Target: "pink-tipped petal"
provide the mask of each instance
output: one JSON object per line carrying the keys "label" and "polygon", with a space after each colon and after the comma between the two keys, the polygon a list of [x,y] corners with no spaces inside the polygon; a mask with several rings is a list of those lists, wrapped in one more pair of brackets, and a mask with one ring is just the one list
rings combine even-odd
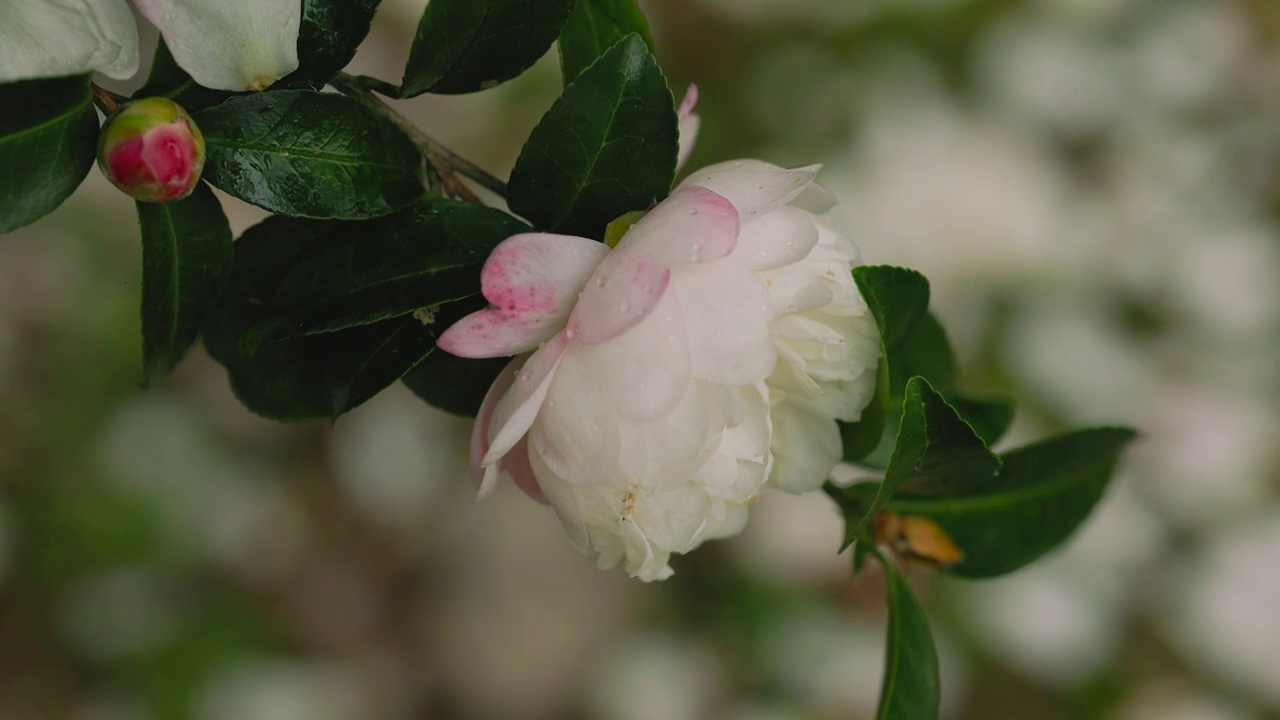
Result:
{"label": "pink-tipped petal", "polygon": [[680,118],[678,122],[678,141],[677,172],[683,168],[694,149],[699,132],[701,122],[700,115],[694,113]]}
{"label": "pink-tipped petal", "polygon": [[749,222],[796,198],[814,180],[821,165],[813,165],[792,169],[782,168],[762,161],[747,159],[716,164],[698,171],[684,180],[677,188],[700,186],[716,192],[729,200],[740,211],[743,223]]}
{"label": "pink-tipped petal", "polygon": [[697,103],[698,97],[698,89],[696,84],[690,84],[677,110],[679,120],[678,129],[679,144],[678,149],[677,172],[684,166],[694,147],[700,127],[700,116],[692,112]]}
{"label": "pink-tipped petal", "polygon": [[727,199],[712,191],[701,187],[680,188],[638,221],[619,243],[619,249],[639,250],[671,265],[710,262],[724,258],[732,252],[737,242],[740,225],[738,211]]}
{"label": "pink-tipped petal", "polygon": [[443,333],[437,344],[444,350],[460,357],[481,358],[509,356],[530,351],[559,331],[569,317],[574,301],[587,279],[609,252],[609,248],[601,243],[580,237],[537,233],[514,235],[500,244],[492,251],[481,272],[482,295],[494,306],[464,317]]}
{"label": "pink-tipped petal", "polygon": [[571,344],[583,346],[604,342],[621,334],[646,317],[662,296],[670,281],[670,270],[666,263],[647,253],[619,246],[608,255],[588,281],[566,325],[565,336]]}
{"label": "pink-tipped petal", "polygon": [[481,460],[481,465],[486,468],[485,484],[489,482],[490,466],[494,465],[515,446],[526,433],[535,420],[554,377],[556,369],[568,348],[568,342],[565,334],[561,333],[552,338],[541,348],[534,352],[514,376],[511,387],[498,401],[492,413],[488,435],[490,440],[488,448]]}

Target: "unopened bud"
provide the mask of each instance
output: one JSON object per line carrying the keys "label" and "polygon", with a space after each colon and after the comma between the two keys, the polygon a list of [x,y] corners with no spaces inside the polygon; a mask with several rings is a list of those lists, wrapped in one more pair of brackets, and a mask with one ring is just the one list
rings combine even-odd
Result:
{"label": "unopened bud", "polygon": [[130,102],[107,119],[99,138],[98,161],[100,169],[114,185],[133,198],[148,202],[168,202],[180,199],[190,194],[198,183],[205,159],[205,148],[201,133],[185,110],[167,98],[152,97]]}

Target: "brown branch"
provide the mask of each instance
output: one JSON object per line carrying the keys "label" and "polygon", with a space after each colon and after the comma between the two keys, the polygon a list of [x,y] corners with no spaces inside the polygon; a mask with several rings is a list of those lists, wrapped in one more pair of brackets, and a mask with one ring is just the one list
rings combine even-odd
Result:
{"label": "brown branch", "polygon": [[109,92],[100,87],[95,83],[91,83],[91,87],[94,103],[105,115],[110,116],[119,109],[119,105]]}

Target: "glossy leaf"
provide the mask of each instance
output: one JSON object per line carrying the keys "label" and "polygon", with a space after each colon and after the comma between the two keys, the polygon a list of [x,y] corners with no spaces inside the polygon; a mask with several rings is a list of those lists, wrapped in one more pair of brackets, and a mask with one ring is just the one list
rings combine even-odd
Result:
{"label": "glossy leaf", "polygon": [[567,86],[586,68],[616,43],[630,34],[634,33],[640,36],[652,52],[653,43],[644,15],[634,0],[578,0],[563,27],[558,41],[559,55],[564,82]]}
{"label": "glossy leaf", "polygon": [[918,319],[909,333],[889,349],[890,391],[893,396],[899,396],[910,378],[919,376],[927,379],[934,388],[946,394],[955,390],[959,381],[959,368],[958,361],[942,326],[931,312],[927,312]]}
{"label": "glossy leaf", "polygon": [[937,720],[940,701],[940,683],[937,654],[926,614],[900,573],[891,563],[877,553],[886,574],[889,612],[884,672],[879,703],[876,715],[878,720]]}
{"label": "glossy leaf", "polygon": [[917,498],[895,497],[887,506],[896,513],[925,516],[937,523],[964,553],[964,559],[945,571],[958,575],[977,578],[998,576],[1017,570],[1063,543],[1085,519],[1105,490],[1122,449],[1136,436],[1132,430],[1120,428],[1095,428],[1064,434],[1003,454],[1001,471],[977,492],[957,498]]}
{"label": "glossy leaf", "polygon": [[308,252],[297,260],[275,288],[267,303],[279,313],[255,327],[254,342],[323,333],[406,315],[417,310],[479,293],[480,270],[492,249],[507,237],[531,230],[526,224],[503,212],[477,204],[430,198],[388,217],[363,222],[329,223],[314,238]]}
{"label": "glossy leaf", "polygon": [[856,526],[848,531],[849,537],[857,537],[878,513],[899,495],[953,498],[972,494],[989,485],[1000,465],[1000,461],[946,401],[923,378],[915,377],[908,382],[904,394],[903,411],[893,453],[877,494]]}
{"label": "glossy leaf", "polygon": [[959,395],[948,396],[948,401],[956,411],[973,429],[978,436],[990,448],[1004,435],[1012,422],[1015,406],[1011,399],[980,399]]}
{"label": "glossy leaf", "polygon": [[884,444],[892,443],[892,438],[886,438],[884,432],[889,420],[894,397],[901,393],[902,383],[895,389],[891,382],[893,358],[890,352],[912,333],[927,313],[929,298],[929,283],[919,272],[899,267],[879,265],[853,268],[853,277],[877,324],[881,337],[881,357],[877,370],[876,393],[857,423],[839,422],[843,445],[844,459],[849,462],[861,461]]}
{"label": "glossy leaf", "polygon": [[393,124],[347,97],[299,90],[281,90],[237,97],[193,116],[204,135],[208,154],[204,178],[220,189],[236,197],[269,210],[294,217],[357,219],[384,216],[409,204],[423,193],[419,179],[420,157],[413,143]]}
{"label": "glossy leaf", "polygon": [[142,296],[143,384],[149,385],[168,373],[182,358],[197,338],[204,322],[226,288],[231,269],[233,250],[231,230],[218,200],[207,186],[200,184],[188,198],[169,203],[136,203],[142,240]]}
{"label": "glossy leaf", "polygon": [[158,42],[146,82],[133,96],[137,98],[159,96],[169,98],[191,113],[216,105],[239,94],[226,91],[209,89],[197,84],[185,70],[178,66],[162,37]]}
{"label": "glossy leaf", "polygon": [[551,48],[574,5],[574,0],[431,0],[422,16],[412,45],[401,88],[401,97],[411,97],[427,92],[454,94],[472,92],[488,88],[515,77],[531,66]]}
{"label": "glossy leaf", "polygon": [[[248,230],[237,243],[233,290],[204,337],[211,354],[228,369],[234,391],[249,409],[268,417],[289,421],[335,417],[362,403],[431,356],[436,336],[460,317],[485,305],[479,294],[479,270],[491,247],[526,226],[496,210],[454,201],[425,198],[391,217],[359,222],[325,222],[275,216]],[[437,273],[414,274],[416,262],[430,264],[435,250],[452,254],[453,262],[436,267]],[[474,251],[454,247],[465,239]],[[286,326],[298,332],[279,333]]]}
{"label": "glossy leaf", "polygon": [[[417,395],[428,404],[454,414],[469,417],[475,417],[486,393],[503,368],[510,362],[510,358],[498,358],[477,360],[460,358],[441,350],[436,350],[403,378],[403,382]],[[475,309],[484,306],[482,300]]]}
{"label": "glossy leaf", "polygon": [[543,230],[601,238],[609,221],[627,212],[646,209],[667,195],[674,177],[677,151],[677,117],[666,81],[643,40],[634,33],[612,47],[570,85],[537,125],[524,147],[510,176],[509,203],[512,210]]}
{"label": "glossy leaf", "polygon": [[382,0],[304,0],[297,44],[299,68],[277,83],[278,87],[308,86],[318,90],[348,64],[369,32],[372,20]]}
{"label": "glossy leaf", "polygon": [[89,88],[89,74],[61,78],[24,81],[0,85],[0,158],[0,233],[6,233],[31,223],[56,209],[83,181],[95,159],[98,123]]}

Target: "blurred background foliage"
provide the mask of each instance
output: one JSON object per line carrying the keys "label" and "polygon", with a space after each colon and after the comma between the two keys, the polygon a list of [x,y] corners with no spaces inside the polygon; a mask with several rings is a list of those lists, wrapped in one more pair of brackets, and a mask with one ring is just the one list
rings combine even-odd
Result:
{"label": "blurred background foliage", "polygon": [[[1280,716],[1280,3],[1267,0],[656,0],[647,4],[660,58],[675,88],[698,82],[704,131],[690,167],[747,155],[785,164],[825,162],[822,180],[843,200],[833,216],[873,263],[904,264],[925,272],[973,386],[1015,394],[1022,402],[1009,445],[1067,424],[1125,422],[1145,431],[1104,503],[1067,549],[1011,578],[969,585],[910,571],[933,617],[943,663],[944,717],[955,719],[1253,720]],[[651,586],[597,570],[568,543],[554,515],[508,487],[477,506],[464,469],[469,421],[431,410],[399,385],[334,424],[278,425],[249,416],[231,396],[223,371],[198,350],[157,389],[139,391],[139,252],[132,205],[96,173],[57,213],[0,241],[0,718],[7,720],[294,720],[504,718],[807,720],[871,717],[883,662],[883,578],[874,567],[851,580],[836,510],[823,495],[763,498],[742,537],[708,546],[677,562],[675,579]],[[476,96],[415,98],[400,107],[430,133],[502,176],[559,88],[554,56],[520,79]],[[397,80],[423,2],[386,0],[352,71]],[[223,197],[237,233],[263,213]]]}

